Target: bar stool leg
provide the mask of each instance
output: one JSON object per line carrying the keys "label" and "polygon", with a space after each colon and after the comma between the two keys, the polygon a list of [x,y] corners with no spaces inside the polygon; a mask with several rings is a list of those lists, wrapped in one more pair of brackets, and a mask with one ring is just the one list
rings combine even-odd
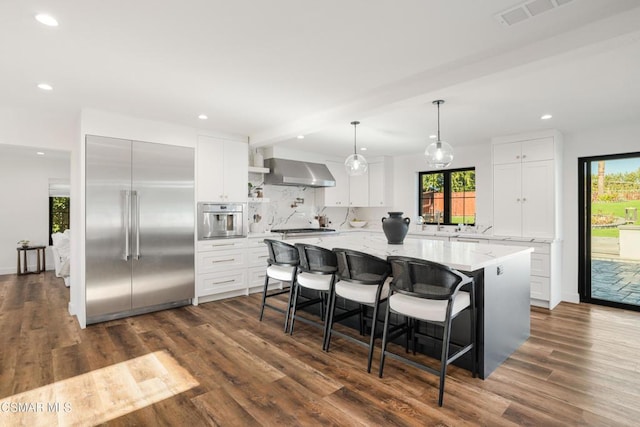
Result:
{"label": "bar stool leg", "polygon": [[323,346],[323,350],[327,352],[329,351],[331,336],[332,327],[334,318],[335,306],[336,297],[335,292],[331,295],[330,302],[328,312],[329,314],[327,320],[327,330],[325,342]]}
{"label": "bar stool leg", "polygon": [[385,320],[383,334],[381,351],[379,371],[379,377],[382,378],[385,359],[385,355],[387,343],[388,332],[389,328],[390,312],[390,308],[387,302],[387,308],[385,316]]}
{"label": "bar stool leg", "polygon": [[284,333],[287,333],[292,305],[292,299],[293,289],[295,284],[297,271],[295,269],[292,274],[290,282],[288,299],[286,311],[285,316]]}
{"label": "bar stool leg", "polygon": [[374,305],[372,324],[370,341],[368,359],[367,372],[370,373],[371,371],[372,358],[373,356],[375,339],[375,335],[377,320],[378,310],[380,302],[376,302]]}
{"label": "bar stool leg", "polygon": [[294,327],[298,297],[300,292],[300,285],[296,283],[292,285],[292,289],[291,291],[293,294],[291,312],[291,317],[290,324],[288,328],[288,332],[292,336]]}
{"label": "bar stool leg", "polygon": [[263,291],[262,301],[260,315],[259,320],[262,321],[266,302],[268,286],[269,278],[269,276],[265,274],[264,290]]}
{"label": "bar stool leg", "polygon": [[450,336],[451,324],[451,318],[445,325],[444,327],[443,338],[443,346],[441,358],[441,364],[439,384],[439,394],[438,405],[441,407],[443,404],[443,399],[445,380],[448,363],[449,349]]}

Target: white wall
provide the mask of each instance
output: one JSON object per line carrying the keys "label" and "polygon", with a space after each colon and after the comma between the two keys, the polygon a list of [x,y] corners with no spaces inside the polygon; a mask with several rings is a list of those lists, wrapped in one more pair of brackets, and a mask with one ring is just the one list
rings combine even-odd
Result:
{"label": "white wall", "polygon": [[[68,180],[70,175],[70,155],[37,156],[36,149],[19,151],[0,146],[0,198],[2,205],[0,212],[0,274],[16,274],[16,242],[23,239],[29,240],[34,244],[49,245],[49,178],[55,178]],[[48,249],[46,255],[47,269],[53,269],[53,257]],[[32,270],[35,264],[35,252],[30,252],[28,263]]]}
{"label": "white wall", "polygon": [[[492,224],[492,179],[491,156],[491,145],[488,141],[484,144],[469,146],[454,146],[454,160],[448,169],[476,167],[476,208],[477,214],[476,223],[482,226]],[[416,220],[418,215],[418,173],[430,170],[423,155],[394,156],[393,208],[395,210],[404,212],[404,216],[411,218],[412,222]],[[380,213],[378,207],[376,212]]]}
{"label": "white wall", "polygon": [[71,150],[75,139],[75,115],[57,110],[48,111],[44,110],[27,109],[15,107],[0,107],[0,144],[5,144],[35,147],[48,149]]}
{"label": "white wall", "polygon": [[578,237],[579,233],[578,226],[578,157],[585,157],[635,152],[640,152],[640,124],[636,124],[602,129],[594,129],[573,134],[564,134],[564,144],[563,177],[564,181],[563,192],[563,212],[562,225],[564,233],[562,278],[563,301],[578,302]]}

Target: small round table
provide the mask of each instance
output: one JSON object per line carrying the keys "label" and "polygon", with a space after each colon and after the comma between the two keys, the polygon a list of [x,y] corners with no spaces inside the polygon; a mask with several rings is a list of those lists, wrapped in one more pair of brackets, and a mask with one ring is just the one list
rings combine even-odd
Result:
{"label": "small round table", "polygon": [[[46,270],[46,259],[45,252],[46,246],[42,245],[37,245],[35,246],[25,246],[17,247],[17,275],[34,274],[38,274]],[[27,252],[31,251],[35,250],[37,259],[35,271],[28,271],[27,264]],[[22,266],[21,263],[21,252],[22,254]]]}

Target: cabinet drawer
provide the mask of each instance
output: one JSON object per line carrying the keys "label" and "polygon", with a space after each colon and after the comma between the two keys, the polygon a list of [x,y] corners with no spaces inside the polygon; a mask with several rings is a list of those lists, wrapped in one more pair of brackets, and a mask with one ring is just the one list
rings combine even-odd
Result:
{"label": "cabinet drawer", "polygon": [[267,264],[267,259],[269,258],[269,254],[267,248],[263,248],[253,249],[249,251],[248,260],[248,267],[262,267],[266,270]]}
{"label": "cabinet drawer", "polygon": [[[248,269],[249,274],[248,281],[250,287],[263,286],[266,274],[266,263],[264,268],[256,267]],[[270,280],[270,283],[276,283],[276,280]]]}
{"label": "cabinet drawer", "polygon": [[246,289],[247,285],[247,271],[243,269],[219,273],[200,275],[197,279],[196,292],[198,297],[227,292],[240,289]]}
{"label": "cabinet drawer", "polygon": [[206,240],[197,242],[197,252],[212,251],[218,251],[245,248],[247,244],[247,239],[219,239],[215,240]]}
{"label": "cabinet drawer", "polygon": [[246,250],[228,250],[226,251],[214,251],[198,253],[197,256],[198,274],[200,274],[212,272],[225,271],[232,269],[242,268],[246,267]]}
{"label": "cabinet drawer", "polygon": [[[264,248],[266,252],[267,248],[266,243],[264,243],[264,238],[250,238],[252,239],[247,239],[247,247],[250,249],[255,249]],[[272,238],[274,237],[270,237],[268,238]]]}
{"label": "cabinet drawer", "polygon": [[548,301],[550,294],[550,279],[547,277],[531,276],[530,285],[530,294],[531,298],[539,299]]}
{"label": "cabinet drawer", "polygon": [[550,258],[548,254],[536,253],[535,252],[531,254],[531,275],[547,277],[550,277]]}

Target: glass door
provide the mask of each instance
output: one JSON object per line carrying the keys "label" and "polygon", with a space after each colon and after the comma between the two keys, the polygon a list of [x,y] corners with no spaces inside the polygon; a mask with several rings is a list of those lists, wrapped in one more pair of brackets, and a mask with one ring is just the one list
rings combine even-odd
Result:
{"label": "glass door", "polygon": [[580,293],[582,301],[631,309],[640,311],[640,223],[638,213],[640,209],[640,153],[626,154],[583,158],[579,159],[580,183]]}

